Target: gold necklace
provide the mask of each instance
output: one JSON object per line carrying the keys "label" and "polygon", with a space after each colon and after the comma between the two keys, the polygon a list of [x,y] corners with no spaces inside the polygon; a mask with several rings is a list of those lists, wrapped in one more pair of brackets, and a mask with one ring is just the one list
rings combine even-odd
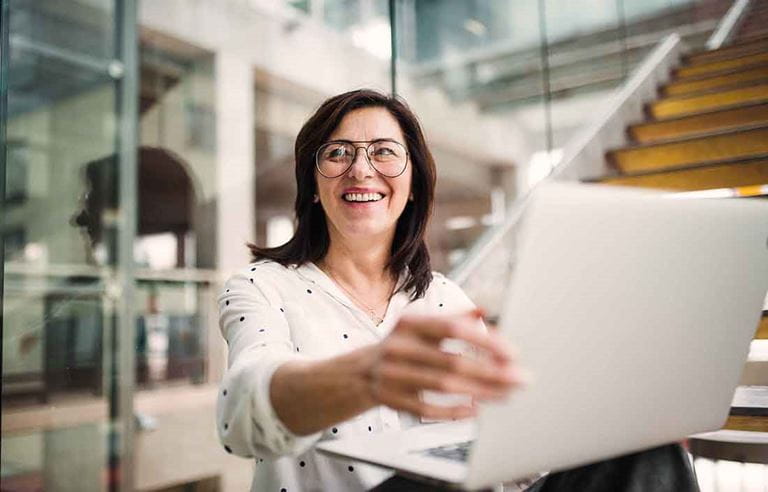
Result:
{"label": "gold necklace", "polygon": [[[333,273],[329,266],[325,263],[323,270],[327,272],[332,281],[337,285],[356,302],[368,312],[368,316],[377,327],[384,321],[384,318],[377,315],[375,310],[362,301],[345,287],[342,284]],[[388,306],[394,291],[394,284],[386,300]],[[385,313],[386,315],[386,308]]]}

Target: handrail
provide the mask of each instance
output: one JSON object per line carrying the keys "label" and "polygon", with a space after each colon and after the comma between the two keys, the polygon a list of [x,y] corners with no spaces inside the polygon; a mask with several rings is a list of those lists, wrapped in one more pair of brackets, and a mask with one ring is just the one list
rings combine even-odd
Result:
{"label": "handrail", "polygon": [[726,14],[721,20],[715,30],[707,41],[706,46],[706,50],[715,50],[719,48],[724,44],[730,40],[743,19],[751,0],[736,0]]}
{"label": "handrail", "polygon": [[[464,283],[479,264],[520,220],[533,190],[541,184],[559,177],[580,163],[589,162],[598,158],[604,167],[603,155],[608,143],[611,147],[624,142],[612,141],[606,133],[621,125],[618,134],[624,137],[623,129],[628,121],[622,121],[621,115],[628,112],[628,107],[633,106],[637,113],[642,112],[642,104],[636,104],[639,97],[646,96],[650,99],[655,93],[657,80],[669,76],[665,69],[673,57],[676,62],[682,39],[675,32],[662,39],[633,72],[630,78],[614,92],[609,103],[595,121],[581,133],[576,135],[566,146],[563,159],[556,165],[547,177],[543,179],[521,197],[513,202],[508,209],[504,222],[488,229],[477,239],[463,260],[449,273],[449,277],[460,285]],[[577,180],[584,174],[584,170],[578,170],[575,174]],[[634,114],[625,119],[632,119],[640,116]]]}

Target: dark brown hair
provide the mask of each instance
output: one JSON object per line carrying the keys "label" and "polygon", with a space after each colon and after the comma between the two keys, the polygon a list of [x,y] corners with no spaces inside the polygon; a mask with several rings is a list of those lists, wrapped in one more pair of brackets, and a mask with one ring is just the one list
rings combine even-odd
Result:
{"label": "dark brown hair", "polygon": [[325,214],[321,205],[312,202],[317,191],[315,177],[315,154],[349,112],[366,107],[381,107],[387,109],[397,120],[405,138],[410,162],[413,167],[411,188],[414,199],[408,202],[397,223],[389,261],[387,267],[396,279],[406,272],[405,280],[396,290],[408,292],[412,300],[422,297],[432,279],[430,260],[424,237],[432,210],[436,177],[435,164],[418,120],[402,99],[367,89],[361,89],[340,94],[325,101],[302,127],[296,139],[295,148],[295,174],[297,189],[295,208],[297,224],[295,234],[286,244],[273,248],[260,248],[252,244],[248,244],[255,260],[268,259],[284,265],[301,265],[309,261],[317,262],[326,255],[330,243]]}

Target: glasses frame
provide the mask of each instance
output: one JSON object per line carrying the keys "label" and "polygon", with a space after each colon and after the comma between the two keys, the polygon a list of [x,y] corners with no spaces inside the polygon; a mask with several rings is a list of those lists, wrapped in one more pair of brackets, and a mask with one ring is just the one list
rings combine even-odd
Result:
{"label": "glasses frame", "polygon": [[[374,139],[376,140],[366,141],[332,140],[324,143],[315,151],[315,166],[319,174],[326,178],[333,179],[345,175],[354,164],[359,149],[365,149],[364,155],[370,167],[377,173],[385,177],[394,178],[401,176],[407,168],[410,157],[407,147],[403,144],[393,139],[387,138]],[[371,146],[379,142],[392,142],[402,146],[405,152],[405,163],[401,171],[395,175],[387,175],[378,170],[371,160],[368,151]],[[348,167],[343,170],[340,174],[333,176],[329,176],[323,173],[320,167],[320,151],[326,146],[334,143],[351,144],[354,148],[352,159]],[[357,144],[367,144],[365,145],[355,145]]]}

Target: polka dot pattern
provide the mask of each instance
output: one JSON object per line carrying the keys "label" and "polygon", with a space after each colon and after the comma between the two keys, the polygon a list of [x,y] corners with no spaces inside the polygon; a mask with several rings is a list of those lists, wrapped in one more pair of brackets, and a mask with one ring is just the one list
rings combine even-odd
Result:
{"label": "polka dot pattern", "polygon": [[[384,332],[373,332],[362,315],[330,289],[329,281],[314,265],[289,268],[259,262],[242,269],[234,281],[225,286],[222,306],[221,330],[230,343],[230,354],[259,352],[263,354],[285,355],[287,359],[291,357],[304,357],[317,348],[321,353],[327,347],[343,352],[353,349],[355,345],[373,343],[381,337]],[[226,452],[234,454],[232,447],[238,447],[237,455],[245,456],[252,445],[296,456],[287,466],[277,466],[274,461],[255,457],[254,462],[259,465],[259,471],[254,475],[253,490],[276,490],[310,489],[315,486],[317,478],[314,468],[315,450],[287,433],[256,405],[243,404],[245,398],[261,397],[265,394],[261,383],[250,388],[244,378],[238,377],[222,381],[218,426],[227,445]],[[457,286],[437,273],[426,296],[416,301],[418,309],[427,313],[451,312],[472,308]],[[397,417],[379,409],[372,409],[350,422],[326,429],[325,438],[368,434],[371,439],[374,433],[399,427]],[[363,472],[355,462],[341,462],[328,483],[327,490],[339,489],[357,479],[356,475]],[[399,293],[390,307],[390,316],[394,320],[409,303]],[[249,374],[259,376],[259,357],[251,357],[253,365]],[[242,362],[251,363],[236,356],[230,363]],[[250,428],[247,436],[238,434],[245,428]],[[244,444],[243,437],[252,441]],[[291,345],[297,350],[290,353]],[[290,306],[291,316],[286,313]],[[235,392],[227,395],[230,388]]]}

